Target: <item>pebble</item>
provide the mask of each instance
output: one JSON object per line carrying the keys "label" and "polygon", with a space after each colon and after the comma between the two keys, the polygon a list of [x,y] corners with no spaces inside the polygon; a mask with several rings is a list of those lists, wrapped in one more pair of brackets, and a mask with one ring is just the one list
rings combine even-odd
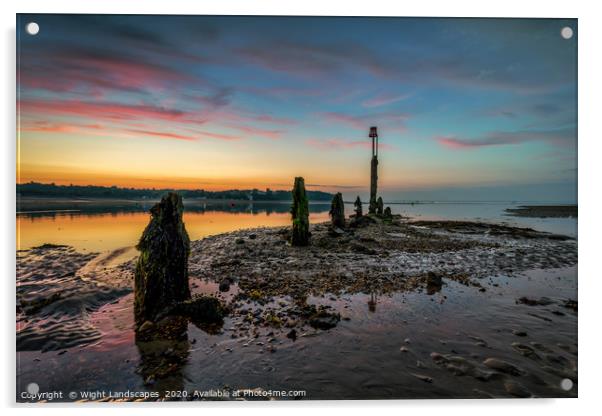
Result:
{"label": "pebble", "polygon": [[523,398],[527,398],[532,396],[531,392],[528,391],[523,385],[516,381],[512,380],[505,380],[504,383],[504,387],[507,392],[512,395],[518,397]]}
{"label": "pebble", "polygon": [[509,374],[518,376],[526,373],[521,369],[510,363],[506,361],[495,358],[488,358],[482,363],[486,366],[492,369]]}
{"label": "pebble", "polygon": [[410,373],[410,374],[419,379],[423,381],[428,383],[432,383],[433,382],[433,378],[422,374],[414,373]]}
{"label": "pebble", "polygon": [[534,349],[527,345],[516,342],[515,342],[513,343],[512,344],[512,348],[519,353],[524,356],[534,357],[538,357]]}

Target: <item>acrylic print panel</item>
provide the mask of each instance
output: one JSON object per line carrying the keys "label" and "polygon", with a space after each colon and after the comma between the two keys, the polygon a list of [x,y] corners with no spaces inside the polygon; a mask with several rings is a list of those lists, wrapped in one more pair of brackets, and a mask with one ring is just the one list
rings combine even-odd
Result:
{"label": "acrylic print panel", "polygon": [[21,15],[17,16],[18,123],[16,319],[17,401],[268,400],[577,397],[577,127],[576,96],[577,20],[569,19],[354,18],[320,17],[58,15]]}

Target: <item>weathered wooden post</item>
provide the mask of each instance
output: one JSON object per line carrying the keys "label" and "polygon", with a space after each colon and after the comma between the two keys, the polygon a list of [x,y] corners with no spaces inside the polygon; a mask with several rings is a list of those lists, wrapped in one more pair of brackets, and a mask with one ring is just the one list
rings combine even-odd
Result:
{"label": "weathered wooden post", "polygon": [[392,212],[390,207],[386,207],[384,210],[383,216],[383,220],[386,222],[391,222],[393,219]]}
{"label": "weathered wooden post", "polygon": [[384,205],[382,197],[378,197],[377,201],[377,205],[376,214],[380,216],[382,216],[383,215]]}
{"label": "weathered wooden post", "polygon": [[134,308],[137,327],[146,321],[154,321],[157,316],[175,304],[191,298],[188,279],[188,261],[190,246],[190,240],[182,220],[183,206],[181,195],[171,192],[150,209],[151,219],[144,231],[136,248],[140,251],[135,271],[135,303]]}
{"label": "weathered wooden post", "polygon": [[294,246],[305,246],[309,245],[309,214],[308,201],[305,190],[304,179],[296,176],[292,193],[293,203],[291,208],[292,220],[292,235],[291,244]]}
{"label": "weathered wooden post", "polygon": [[345,221],[344,204],[342,195],[339,191],[332,199],[331,208],[329,213],[331,217],[331,222],[333,227],[345,228]]}
{"label": "weathered wooden post", "polygon": [[359,218],[363,216],[362,204],[361,200],[359,196],[357,196],[356,200],[354,203],[356,218]]}
{"label": "weathered wooden post", "polygon": [[369,136],[372,140],[372,147],[371,170],[370,190],[369,213],[371,214],[375,214],[377,209],[377,200],[376,202],[378,174],[377,172],[378,162],[378,140],[377,127],[371,127],[370,130]]}

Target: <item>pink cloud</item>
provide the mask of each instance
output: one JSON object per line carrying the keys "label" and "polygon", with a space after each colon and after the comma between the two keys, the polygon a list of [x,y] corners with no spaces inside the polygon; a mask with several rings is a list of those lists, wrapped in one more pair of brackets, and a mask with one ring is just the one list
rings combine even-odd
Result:
{"label": "pink cloud", "polygon": [[288,125],[293,125],[298,124],[297,120],[292,119],[283,117],[278,117],[266,114],[251,116],[250,118],[254,120],[259,122],[263,122],[271,124]]}
{"label": "pink cloud", "polygon": [[377,125],[385,125],[388,131],[405,131],[405,123],[409,118],[408,114],[390,111],[392,112],[383,112],[357,116],[348,115],[343,113],[331,112],[322,113],[322,117],[328,122],[333,122],[347,125],[359,130],[367,130],[370,126]]}
{"label": "pink cloud", "polygon": [[44,121],[40,121],[30,124],[26,124],[21,127],[22,131],[38,132],[55,133],[74,133],[81,132],[87,130],[99,130],[103,128],[101,125],[95,124],[78,124],[56,123],[49,123]]}
{"label": "pink cloud", "polygon": [[157,119],[169,121],[187,121],[192,122],[193,114],[181,110],[145,105],[134,105],[106,102],[89,102],[68,100],[64,101],[34,100],[20,100],[19,105],[20,111],[25,114],[61,115],[76,116],[114,121],[125,120],[148,119]]}
{"label": "pink cloud", "polygon": [[[356,141],[352,141],[344,140],[336,138],[323,140],[317,139],[308,139],[305,143],[310,146],[319,149],[326,150],[347,149],[360,148],[371,149],[372,143],[368,140]],[[392,150],[395,148],[391,145],[386,143],[379,143],[379,148],[383,149]]]}
{"label": "pink cloud", "polygon": [[472,144],[464,140],[458,139],[452,136],[446,137],[442,136],[436,138],[437,142],[445,147],[453,149],[462,149],[469,148],[478,147],[478,145]]}
{"label": "pink cloud", "polygon": [[235,129],[247,134],[255,136],[261,136],[272,139],[280,139],[282,135],[282,132],[278,130],[272,130],[255,127],[251,126],[230,124],[226,126]]}
{"label": "pink cloud", "polygon": [[188,84],[203,82],[203,80],[186,72],[167,66],[120,53],[78,48],[66,48],[49,54],[43,53],[43,65],[30,56],[26,56],[21,64],[20,79],[21,85],[32,88],[41,89],[57,92],[71,92],[83,87],[86,92],[95,91],[95,95],[107,89],[123,91],[139,91],[147,89],[164,89],[176,84]]}
{"label": "pink cloud", "polygon": [[389,77],[397,75],[393,67],[387,58],[374,53],[374,49],[366,47],[357,43],[353,44],[345,43],[317,44],[301,41],[279,39],[269,41],[264,43],[256,42],[236,50],[235,53],[245,60],[273,71],[283,72],[309,78],[315,81],[318,77],[327,80],[329,74],[336,74],[349,68],[354,72],[361,70],[378,77]]}
{"label": "pink cloud", "polygon": [[493,132],[478,138],[472,139],[461,139],[454,136],[441,136],[434,138],[438,143],[445,147],[453,149],[471,149],[485,147],[519,144],[536,141],[546,142],[558,146],[571,146],[575,144],[576,138],[576,133],[575,129],[567,128],[566,129],[548,130],[542,130],[502,132]]}
{"label": "pink cloud", "polygon": [[[73,63],[83,68],[94,68],[93,74],[88,76],[88,81],[92,81],[99,76],[104,76],[106,80],[118,87],[151,88],[161,88],[169,84],[176,82],[191,82],[193,78],[181,72],[175,71],[169,68],[153,65],[146,63],[126,61],[117,59],[98,58],[92,59],[88,57],[77,59],[73,59]],[[82,74],[79,70],[77,73]]]}
{"label": "pink cloud", "polygon": [[[241,140],[243,135],[226,134],[191,129],[193,125],[202,125],[209,122],[214,123],[218,126],[237,130],[248,135],[260,136],[272,139],[278,139],[282,137],[283,131],[276,129],[271,129],[248,125],[252,122],[286,125],[295,124],[295,120],[273,116],[268,114],[240,114],[233,110],[219,109],[207,112],[196,112],[172,108],[141,104],[139,105],[110,102],[91,102],[71,100],[57,101],[28,99],[19,102],[19,110],[22,115],[42,117],[46,120],[49,116],[70,117],[75,117],[82,120],[100,120],[120,125],[116,129],[126,133],[137,133],[183,140],[195,140],[199,137],[203,137],[224,140]],[[161,133],[148,128],[148,121],[160,121],[169,123],[170,127],[177,126],[188,129],[192,135],[186,135],[174,133]],[[52,130],[66,132],[75,130],[67,125],[60,126],[36,126],[40,130],[48,131]]]}
{"label": "pink cloud", "polygon": [[360,129],[365,129],[371,126],[366,126],[366,122],[360,117],[351,116],[339,113],[329,112],[323,114],[324,118],[328,121],[332,122],[336,122],[349,125],[355,128]]}
{"label": "pink cloud", "polygon": [[242,91],[263,96],[273,97],[287,99],[287,100],[293,97],[313,97],[325,95],[323,89],[305,87],[305,88],[274,87],[266,87],[262,88],[252,87],[243,88]]}
{"label": "pink cloud", "polygon": [[197,133],[203,136],[215,139],[226,140],[228,141],[233,140],[238,140],[242,138],[243,137],[233,135],[223,134],[204,131],[199,131],[195,133]]}
{"label": "pink cloud", "polygon": [[175,139],[189,141],[195,141],[196,138],[189,136],[182,135],[173,133],[164,132],[160,132],[148,130],[132,129],[127,129],[128,132],[130,132],[148,136],[161,137],[159,138]]}
{"label": "pink cloud", "polygon": [[361,104],[365,107],[369,108],[383,106],[404,100],[410,97],[410,94],[395,95],[389,94],[380,94],[370,99],[366,100]]}
{"label": "pink cloud", "polygon": [[[189,135],[153,130],[148,128],[146,123],[134,122],[129,121],[139,115],[143,119],[153,119],[152,115],[161,117],[165,113],[154,109],[122,107],[117,107],[125,112],[115,121],[112,115],[107,116],[109,122],[125,122],[124,124],[111,128],[107,128],[99,124],[65,123],[66,122],[53,123],[42,121],[24,123],[20,129],[24,131],[50,133],[77,133],[89,135],[108,137],[123,137],[127,138],[144,135],[179,140],[194,141],[200,138],[207,138],[223,140],[240,140],[242,136],[189,129]],[[88,114],[86,106],[76,110],[71,105],[65,106],[59,106],[55,109],[54,114],[63,115],[83,115],[90,118],[94,116],[103,119],[97,114]],[[172,121],[170,116],[166,116],[168,121]],[[32,108],[39,109],[35,104]],[[111,111],[116,108],[111,106]]]}
{"label": "pink cloud", "polygon": [[216,109],[207,113],[203,117],[205,121],[226,122],[232,123],[236,125],[241,125],[252,122],[280,125],[293,125],[298,124],[297,120],[285,117],[276,116],[269,114],[259,114],[239,109],[225,109]]}

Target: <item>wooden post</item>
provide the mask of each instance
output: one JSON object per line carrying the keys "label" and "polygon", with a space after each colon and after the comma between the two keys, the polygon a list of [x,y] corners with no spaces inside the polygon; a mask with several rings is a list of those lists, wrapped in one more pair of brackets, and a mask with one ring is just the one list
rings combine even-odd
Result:
{"label": "wooden post", "polygon": [[371,127],[369,136],[372,140],[372,147],[371,170],[370,189],[369,214],[375,214],[377,210],[377,187],[378,175],[377,171],[378,165],[378,140],[377,127]]}

